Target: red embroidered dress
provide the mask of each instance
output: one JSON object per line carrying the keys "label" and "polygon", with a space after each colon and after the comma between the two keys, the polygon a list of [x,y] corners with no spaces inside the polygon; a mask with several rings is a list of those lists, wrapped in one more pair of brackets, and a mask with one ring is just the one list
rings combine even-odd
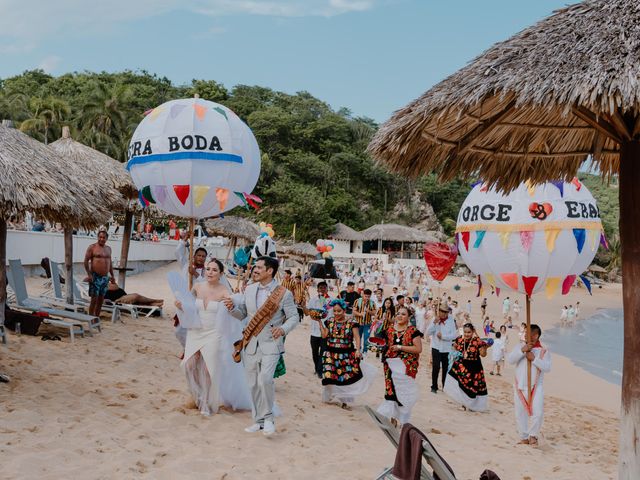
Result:
{"label": "red embroidered dress", "polygon": [[360,361],[355,355],[355,350],[353,342],[353,329],[358,327],[357,323],[347,320],[340,322],[331,319],[326,322],[326,328],[330,331],[326,339],[327,343],[323,355],[323,372],[322,385],[350,385],[360,380],[363,376],[360,366]]}
{"label": "red embroidered dress", "polygon": [[415,379],[418,371],[419,363],[419,354],[392,350],[389,348],[393,345],[413,346],[413,342],[416,337],[421,337],[424,335],[415,327],[410,325],[404,332],[398,333],[393,326],[385,330],[385,336],[386,343],[388,348],[383,359],[385,386],[385,399],[395,401],[398,405],[402,406],[397,397],[393,383],[391,370],[384,359],[389,358],[400,358],[406,366],[406,375]]}

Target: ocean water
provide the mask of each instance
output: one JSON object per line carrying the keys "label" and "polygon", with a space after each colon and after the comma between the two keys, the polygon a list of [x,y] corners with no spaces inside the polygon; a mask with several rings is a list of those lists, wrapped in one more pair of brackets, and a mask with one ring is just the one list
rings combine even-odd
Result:
{"label": "ocean water", "polygon": [[601,309],[591,317],[577,322],[574,327],[558,327],[544,331],[542,338],[542,343],[548,345],[551,351],[570,358],[577,366],[614,384],[621,385],[623,357],[623,309]]}

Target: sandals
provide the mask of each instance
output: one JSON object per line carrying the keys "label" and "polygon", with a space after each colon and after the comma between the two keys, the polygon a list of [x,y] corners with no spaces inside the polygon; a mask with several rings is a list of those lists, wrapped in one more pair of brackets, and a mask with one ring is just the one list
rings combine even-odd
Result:
{"label": "sandals", "polygon": [[58,335],[51,335],[53,336],[47,335],[43,335],[41,338],[42,341],[50,340],[51,341],[62,341],[61,337]]}

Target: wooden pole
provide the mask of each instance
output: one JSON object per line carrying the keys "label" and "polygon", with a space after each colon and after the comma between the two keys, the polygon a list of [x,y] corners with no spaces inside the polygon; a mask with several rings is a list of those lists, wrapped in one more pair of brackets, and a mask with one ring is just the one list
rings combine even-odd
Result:
{"label": "wooden pole", "polygon": [[4,325],[5,319],[6,288],[7,281],[6,272],[6,251],[7,229],[6,219],[0,217],[0,325]]}
{"label": "wooden pole", "polygon": [[64,226],[64,239],[65,261],[65,275],[66,297],[66,302],[70,305],[74,305],[73,290],[73,284],[74,280],[73,273],[73,229],[68,226]]}
{"label": "wooden pole", "polygon": [[192,217],[189,222],[189,239],[190,243],[189,254],[189,264],[188,268],[189,276],[189,283],[188,281],[189,290],[191,290],[193,286],[193,276],[190,272],[191,267],[193,266],[194,250],[194,233],[195,221]]}
{"label": "wooden pole", "polygon": [[621,143],[620,162],[619,191],[620,217],[619,225],[622,263],[624,329],[624,340],[623,369],[621,399],[621,415],[619,470],[618,479],[623,480],[637,480],[640,475],[640,337],[637,333],[640,328],[640,229],[634,220],[640,218],[640,140],[633,140]]}
{"label": "wooden pole", "polygon": [[126,271],[128,260],[128,255],[129,251],[133,220],[133,212],[128,208],[125,214],[124,228],[121,251],[119,263],[119,267],[123,269],[119,271],[119,277],[118,281],[120,288],[125,289]]}
{"label": "wooden pole", "polygon": [[[529,295],[526,295],[526,340],[527,344],[531,344],[531,318],[530,299]],[[527,368],[528,402],[531,406],[532,396],[532,386],[531,382],[532,376],[532,364],[531,360],[527,360]]]}

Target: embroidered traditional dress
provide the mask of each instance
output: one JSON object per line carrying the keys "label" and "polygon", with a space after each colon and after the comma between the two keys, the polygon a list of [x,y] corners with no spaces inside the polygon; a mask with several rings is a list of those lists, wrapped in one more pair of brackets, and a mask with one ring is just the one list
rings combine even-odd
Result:
{"label": "embroidered traditional dress", "polygon": [[323,372],[322,376],[323,394],[323,401],[328,402],[335,398],[346,403],[351,402],[355,396],[366,392],[376,372],[376,368],[357,359],[354,343],[353,329],[359,327],[354,321],[346,320],[339,322],[332,318],[326,321],[326,326],[329,332],[326,341],[326,345],[323,355]]}
{"label": "embroidered traditional dress", "polygon": [[391,327],[385,330],[385,338],[388,348],[383,360],[385,384],[385,401],[378,407],[378,412],[390,418],[397,418],[402,424],[409,421],[412,409],[417,401],[419,394],[419,390],[415,379],[418,371],[419,363],[419,354],[400,351],[390,350],[391,345],[413,346],[415,337],[423,337],[422,333],[413,326],[409,326],[402,332],[396,332],[395,328]]}
{"label": "embroidered traditional dress", "polygon": [[451,378],[445,384],[444,391],[455,400],[470,410],[477,411],[485,411],[487,408],[487,387],[480,355],[480,348],[488,345],[476,336],[469,340],[465,340],[463,336],[460,336],[454,341],[452,346],[457,358],[453,363],[448,374]]}

